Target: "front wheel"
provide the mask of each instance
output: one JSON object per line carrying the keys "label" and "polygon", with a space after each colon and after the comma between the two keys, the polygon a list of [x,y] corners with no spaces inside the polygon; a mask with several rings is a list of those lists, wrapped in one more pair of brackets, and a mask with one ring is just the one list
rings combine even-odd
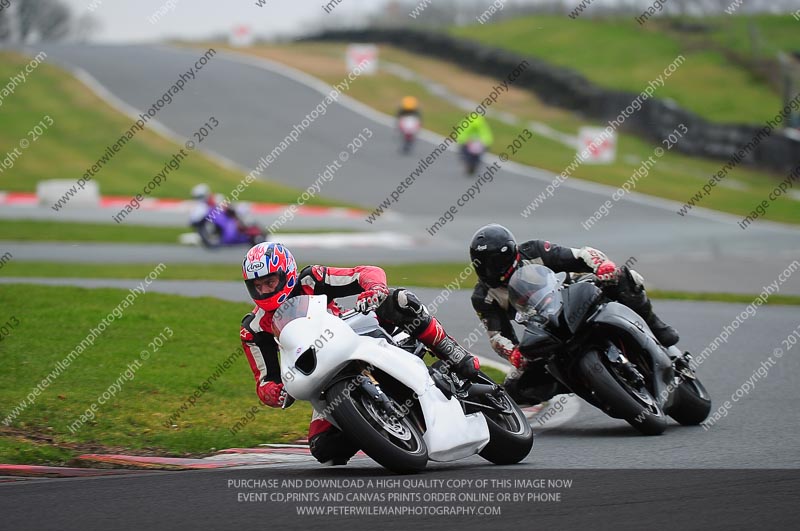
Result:
{"label": "front wheel", "polygon": [[711,410],[711,400],[709,395],[702,383],[696,379],[687,379],[682,382],[676,390],[675,405],[669,409],[669,415],[675,420],[683,425],[697,425],[703,422],[708,416]]}
{"label": "front wheel", "polygon": [[415,140],[413,136],[406,135],[403,140],[401,150],[402,154],[407,155],[412,152],[413,145]]}
{"label": "front wheel", "polygon": [[476,157],[471,157],[467,160],[466,167],[466,173],[468,177],[474,176],[477,172],[480,161],[480,159]]}
{"label": "front wheel", "polygon": [[356,442],[367,455],[389,470],[396,473],[412,473],[420,471],[426,467],[428,459],[427,447],[418,428],[413,422],[411,416],[392,417],[358,385],[355,379],[338,381],[328,391],[328,403],[334,405],[331,414],[347,437]]}
{"label": "front wheel", "polygon": [[208,220],[204,220],[196,225],[198,233],[204,246],[208,248],[213,249],[220,247],[222,243],[222,234],[220,228],[213,222]]}
{"label": "front wheel", "polygon": [[667,426],[665,415],[648,390],[643,386],[635,385],[604,363],[599,352],[594,350],[587,353],[580,361],[579,367],[588,388],[594,395],[599,406],[610,416],[623,419],[644,435],[657,435],[663,433]]}
{"label": "front wheel", "polygon": [[[504,389],[491,395],[486,395],[483,400],[485,405],[491,406],[492,410],[481,409],[486,420],[490,435],[490,441],[478,454],[485,459],[497,465],[506,465],[518,463],[529,455],[534,445],[534,435],[526,417],[514,400],[513,401]],[[485,379],[484,383],[493,384],[491,379],[481,373],[480,379]]]}

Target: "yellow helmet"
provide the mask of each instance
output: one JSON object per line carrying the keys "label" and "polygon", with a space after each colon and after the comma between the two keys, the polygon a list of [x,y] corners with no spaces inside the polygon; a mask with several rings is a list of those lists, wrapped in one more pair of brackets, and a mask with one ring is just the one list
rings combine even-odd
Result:
{"label": "yellow helmet", "polygon": [[412,96],[407,96],[402,99],[401,104],[402,109],[406,111],[412,111],[417,110],[419,104],[417,98]]}

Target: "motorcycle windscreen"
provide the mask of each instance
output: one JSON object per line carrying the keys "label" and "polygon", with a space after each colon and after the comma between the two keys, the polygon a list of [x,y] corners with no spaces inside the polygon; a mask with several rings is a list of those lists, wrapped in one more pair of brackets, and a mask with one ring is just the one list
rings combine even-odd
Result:
{"label": "motorcycle windscreen", "polygon": [[280,340],[280,334],[284,327],[291,322],[299,318],[304,318],[308,315],[311,297],[306,295],[302,295],[288,299],[274,312],[272,323],[272,330],[275,337]]}
{"label": "motorcycle windscreen", "polygon": [[483,143],[479,141],[471,141],[466,144],[466,151],[472,155],[480,155],[484,152],[485,148]]}
{"label": "motorcycle windscreen", "polygon": [[400,118],[399,123],[399,127],[402,132],[406,134],[414,134],[418,132],[420,128],[421,122],[418,117],[409,115],[404,117]]}
{"label": "motorcycle windscreen", "polygon": [[602,294],[601,290],[591,283],[586,282],[582,282],[566,287],[562,292],[563,300],[564,318],[571,333],[575,333],[581,325],[585,322],[588,313],[594,309],[601,299]]}
{"label": "motorcycle windscreen", "polygon": [[538,316],[546,320],[560,311],[562,304],[562,297],[559,289],[564,277],[559,277],[550,269],[541,265],[526,265],[515,272],[509,281],[508,288],[509,302],[519,314],[521,323]]}
{"label": "motorcycle windscreen", "polygon": [[530,323],[526,328],[519,344],[519,348],[522,353],[537,356],[542,356],[547,355],[562,347],[563,343],[559,339],[542,328],[538,325]]}

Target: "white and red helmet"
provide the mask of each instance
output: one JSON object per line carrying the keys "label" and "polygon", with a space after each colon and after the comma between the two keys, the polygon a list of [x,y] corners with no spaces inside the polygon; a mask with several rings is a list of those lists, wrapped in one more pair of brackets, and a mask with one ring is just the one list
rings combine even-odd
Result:
{"label": "white and red helmet", "polygon": [[[243,261],[242,268],[243,277],[248,291],[255,304],[265,311],[275,311],[288,297],[297,282],[297,269],[295,260],[289,250],[280,243],[266,242],[255,245],[248,251]],[[264,278],[270,275],[277,275],[278,283],[274,291],[261,295],[255,287],[255,279]]]}

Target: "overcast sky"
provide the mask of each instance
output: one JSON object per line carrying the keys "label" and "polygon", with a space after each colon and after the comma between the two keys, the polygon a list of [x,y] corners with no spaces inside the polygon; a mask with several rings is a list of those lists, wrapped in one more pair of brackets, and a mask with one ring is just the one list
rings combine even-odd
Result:
{"label": "overcast sky", "polygon": [[[203,38],[227,32],[240,25],[249,25],[255,35],[268,38],[302,33],[304,28],[326,18],[341,17],[351,21],[382,8],[388,0],[341,0],[327,15],[322,6],[337,0],[263,0],[265,7],[256,6],[257,0],[61,0],[72,8],[76,16],[89,13],[100,23],[100,28],[92,40],[110,42],[152,41],[166,38]],[[743,0],[744,5],[741,11],[760,5],[774,7],[778,4],[791,7],[792,11],[800,6],[800,0]],[[602,5],[626,4],[651,5],[654,0],[594,0],[588,4],[596,9]],[[499,0],[506,5],[541,3],[546,0]],[[466,4],[477,4],[489,6],[495,0],[457,0]],[[579,4],[581,0],[562,0],[563,5],[574,6]],[[164,11],[156,22],[152,23],[149,19],[160,10]],[[718,8],[728,4],[728,0],[717,0]]]}
{"label": "overcast sky", "polygon": [[[167,37],[203,37],[229,30],[237,25],[246,24],[252,27],[255,34],[270,37],[289,32],[298,32],[307,24],[327,14],[321,6],[331,0],[266,0],[266,7],[258,7],[254,0],[61,0],[74,10],[75,15],[90,13],[102,25],[94,40],[103,41],[149,41]],[[333,12],[340,16],[350,16],[374,9],[381,3],[374,0],[342,0]],[[161,8],[167,8],[170,3],[175,6],[154,24],[148,20]],[[89,10],[94,4],[95,10]]]}

